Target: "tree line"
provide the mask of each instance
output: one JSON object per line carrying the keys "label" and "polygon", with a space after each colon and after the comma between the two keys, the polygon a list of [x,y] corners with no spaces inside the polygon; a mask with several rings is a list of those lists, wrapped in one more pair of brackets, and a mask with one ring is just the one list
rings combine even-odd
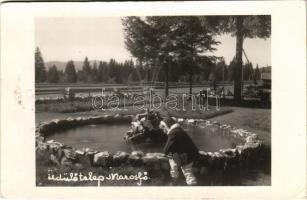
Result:
{"label": "tree line", "polygon": [[[119,62],[114,59],[110,59],[108,62],[104,61],[94,62],[92,65],[87,57],[85,57],[81,70],[76,70],[74,62],[73,60],[68,61],[64,70],[59,70],[55,64],[48,68],[45,65],[42,54],[39,48],[37,46],[35,54],[35,79],[36,83],[40,83],[44,82],[51,83],[74,83],[78,82],[87,83],[119,83],[117,84],[133,82],[153,82],[157,81],[161,82],[165,81],[166,76],[163,70],[145,65],[139,62],[134,62],[131,60],[127,60],[123,62]],[[213,62],[209,65],[205,63],[199,63],[198,73],[193,76],[192,81],[194,83],[200,83],[209,82],[216,83],[222,81],[234,81],[235,58],[227,65],[224,60],[220,58],[218,62]],[[174,82],[188,82],[190,78],[183,65],[179,65],[175,62],[170,64],[169,72],[169,81]],[[258,64],[255,69],[251,63],[243,64],[243,80],[259,80],[264,68],[259,68]]]}
{"label": "tree line", "polygon": [[[155,68],[162,66],[165,78],[165,96],[168,96],[168,83],[171,78],[168,73],[174,65],[183,66],[177,70],[183,70],[187,74],[190,85],[190,93],[192,93],[192,84],[195,77],[204,72],[205,76],[209,76],[213,69],[217,70],[215,65],[220,58],[207,54],[216,51],[215,46],[221,43],[215,39],[217,35],[226,33],[235,36],[236,40],[236,54],[234,58],[232,67],[229,67],[229,75],[234,81],[234,99],[239,102],[241,99],[242,71],[244,66],[242,60],[244,38],[252,38],[256,37],[265,39],[271,36],[271,17],[268,15],[258,15],[242,16],[238,15],[236,16],[150,16],[142,17],[132,16],[123,18],[122,23],[124,27],[126,48],[140,63]],[[252,70],[247,70],[247,73]]]}
{"label": "tree line", "polygon": [[[35,57],[36,82],[43,82],[49,79],[55,81],[58,79],[70,82],[82,81],[83,82],[108,82],[123,83],[133,79],[152,81],[159,81],[163,80],[165,83],[165,96],[168,96],[168,81],[179,80],[189,81],[191,94],[192,90],[192,84],[196,79],[217,81],[221,79],[221,70],[223,79],[234,80],[234,99],[241,102],[242,88],[242,80],[250,77],[259,78],[259,71],[256,66],[255,71],[250,65],[244,66],[242,59],[244,38],[266,38],[270,37],[271,31],[271,19],[270,15],[237,15],[235,16],[152,16],[140,17],[132,16],[122,18],[122,24],[124,28],[125,40],[125,45],[127,49],[136,60],[136,64],[126,60],[124,63],[117,62],[113,59],[106,63],[103,62],[97,63],[95,67],[90,65],[87,58],[84,61],[82,70],[76,71],[73,66],[73,61],[68,62],[65,70],[63,73],[63,79],[57,78],[56,66],[52,66],[48,71],[44,68],[44,63],[41,55]],[[221,58],[214,56],[209,56],[220,42],[216,40],[216,36],[225,33],[230,34],[236,38],[236,52],[232,63],[226,67]],[[55,77],[56,78],[50,78],[49,73]],[[108,80],[103,79],[104,75]],[[36,51],[36,55],[41,54]]]}

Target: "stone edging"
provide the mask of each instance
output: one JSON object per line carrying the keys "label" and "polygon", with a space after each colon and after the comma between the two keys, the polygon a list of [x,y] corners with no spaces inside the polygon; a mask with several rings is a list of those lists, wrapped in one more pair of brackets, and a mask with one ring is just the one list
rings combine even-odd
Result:
{"label": "stone edging", "polygon": [[[163,153],[147,153],[145,154],[141,151],[134,151],[130,153],[118,151],[117,153],[112,154],[107,151],[100,152],[87,148],[80,150],[52,140],[46,141],[47,136],[55,132],[66,130],[73,127],[92,124],[117,123],[130,123],[134,117],[130,115],[122,116],[118,114],[113,116],[107,115],[101,116],[87,117],[69,118],[61,120],[56,119],[54,120],[41,123],[36,127],[36,133],[35,138],[36,150],[47,154],[50,161],[59,166],[72,166],[78,169],[81,169],[98,166],[107,167],[111,167],[118,166],[122,164],[129,164],[137,166],[146,166],[156,170],[169,170],[168,158]],[[257,154],[262,150],[262,142],[257,139],[257,134],[241,129],[236,128],[229,125],[222,125],[215,121],[212,122],[207,120],[185,119],[179,118],[176,120],[180,123],[185,123],[198,126],[202,128],[212,126],[225,130],[226,132],[234,137],[238,137],[245,140],[245,144],[236,146],[236,148],[222,149],[217,152],[211,152],[199,151],[200,156],[198,160],[194,165],[194,170],[202,174],[206,174],[209,169],[221,169],[226,170],[226,169],[244,165],[258,158]]]}

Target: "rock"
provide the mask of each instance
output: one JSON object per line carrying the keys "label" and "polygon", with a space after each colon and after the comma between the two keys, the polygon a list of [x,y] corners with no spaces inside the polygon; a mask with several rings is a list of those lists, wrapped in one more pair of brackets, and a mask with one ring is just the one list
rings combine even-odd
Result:
{"label": "rock", "polygon": [[217,121],[213,121],[212,124],[220,126],[220,123]]}
{"label": "rock", "polygon": [[57,130],[61,131],[66,130],[74,126],[73,122],[71,122],[67,120],[59,120],[57,123]]}
{"label": "rock", "polygon": [[50,154],[49,159],[52,163],[58,166],[60,166],[60,163],[58,159],[54,154]]}
{"label": "rock", "polygon": [[146,155],[142,157],[142,161],[145,165],[145,166],[151,170],[159,170],[161,169],[160,164],[160,162],[158,156],[157,156],[153,153],[151,154],[146,154]]}
{"label": "rock", "polygon": [[250,136],[255,140],[257,139],[258,135],[254,133],[253,132]]}
{"label": "rock", "polygon": [[89,148],[84,148],[83,150],[85,153],[90,155],[98,153],[98,151],[93,150]]}
{"label": "rock", "polygon": [[119,122],[123,121],[121,120],[123,119],[121,115],[117,114],[113,116],[114,121]]}
{"label": "rock", "polygon": [[129,155],[128,153],[119,151],[113,156],[113,164],[115,165],[119,165],[126,162]]}
{"label": "rock", "polygon": [[104,117],[102,116],[96,116],[91,118],[92,123],[96,124],[100,124],[104,122]]}
{"label": "rock", "polygon": [[40,141],[44,141],[45,139],[44,135],[38,132],[35,134],[35,140],[38,141],[39,140]]}
{"label": "rock", "polygon": [[56,142],[53,140],[49,140],[45,143],[50,144]]}
{"label": "rock", "polygon": [[107,123],[112,121],[113,119],[113,117],[109,115],[105,115],[103,116],[104,120],[103,118],[104,123]]}
{"label": "rock", "polygon": [[158,162],[158,158],[156,156],[152,155],[146,155],[142,157],[142,159],[143,163],[147,164],[151,164],[155,162],[157,163]]}
{"label": "rock", "polygon": [[43,135],[47,135],[56,131],[57,127],[57,124],[55,122],[51,121],[52,122],[47,122],[41,125],[39,131],[39,132],[45,134]]}
{"label": "rock", "polygon": [[144,156],[144,153],[141,151],[134,151],[130,154],[134,156],[139,156],[140,157]]}
{"label": "rock", "polygon": [[100,152],[95,154],[94,157],[93,162],[95,165],[102,166],[110,166],[112,160],[112,156],[109,152],[105,151],[104,152]]}
{"label": "rock", "polygon": [[233,149],[229,148],[227,149],[222,149],[219,151],[223,154],[227,154],[225,155],[230,156],[232,157],[236,156],[236,149]]}
{"label": "rock", "polygon": [[37,142],[44,142],[44,138],[45,139],[43,136],[39,135],[37,136],[35,136],[36,143]]}
{"label": "rock", "polygon": [[82,124],[86,125],[91,124],[91,118],[89,117],[82,117],[82,121],[81,119],[82,123]]}
{"label": "rock", "polygon": [[50,150],[56,151],[62,147],[65,146],[61,143],[57,142],[54,141],[50,143],[49,141],[49,143],[47,142],[48,145]]}
{"label": "rock", "polygon": [[60,120],[61,119],[54,119],[51,121],[57,124]]}
{"label": "rock", "polygon": [[82,117],[78,117],[75,119],[79,124],[82,120]]}
{"label": "rock", "polygon": [[64,157],[61,158],[61,165],[64,166],[72,166],[72,161],[64,156]]}
{"label": "rock", "polygon": [[69,127],[74,127],[79,125],[79,122],[77,121],[78,120],[70,117],[69,116],[66,120]]}
{"label": "rock", "polygon": [[206,126],[208,126],[212,125],[211,121],[207,120],[205,122]]}
{"label": "rock", "polygon": [[245,140],[246,140],[246,143],[252,143],[254,139],[252,136],[248,136]]}
{"label": "rock", "polygon": [[130,156],[129,154],[128,160],[130,164],[135,165],[139,165],[143,164],[142,157],[140,156],[135,155],[131,154]]}
{"label": "rock", "polygon": [[71,122],[74,121],[75,121],[75,119],[71,117],[67,117],[69,118],[66,118],[66,120]]}
{"label": "rock", "polygon": [[255,142],[250,142],[252,143],[247,143],[244,145],[244,149],[256,149],[261,147],[261,143]]}
{"label": "rock", "polygon": [[85,155],[81,155],[79,154],[77,161],[79,163],[85,168],[87,168],[91,167],[92,163],[90,159],[89,155],[83,154]]}
{"label": "rock", "polygon": [[199,154],[205,156],[209,155],[204,151],[199,151]]}
{"label": "rock", "polygon": [[164,155],[166,154],[160,153],[146,153],[146,156],[157,157],[159,159],[167,156]]}
{"label": "rock", "polygon": [[75,151],[74,151],[71,149],[63,149],[64,154],[66,158],[73,160],[76,160],[77,158]]}
{"label": "rock", "polygon": [[177,123],[182,124],[184,123],[184,119],[182,118],[178,118]]}
{"label": "rock", "polygon": [[48,148],[47,144],[41,141],[37,141],[37,146],[40,151],[43,151],[48,149]]}
{"label": "rock", "polygon": [[197,122],[193,119],[188,119],[187,122],[189,124],[195,124]]}
{"label": "rock", "polygon": [[85,153],[86,152],[79,150],[77,150],[74,152],[78,155],[84,155]]}
{"label": "rock", "polygon": [[211,159],[212,158],[209,154],[203,151],[200,151],[199,154],[198,162],[200,165],[204,165],[208,164],[210,158]]}
{"label": "rock", "polygon": [[244,146],[242,145],[238,145],[237,144],[236,149],[239,155],[241,155],[244,149]]}

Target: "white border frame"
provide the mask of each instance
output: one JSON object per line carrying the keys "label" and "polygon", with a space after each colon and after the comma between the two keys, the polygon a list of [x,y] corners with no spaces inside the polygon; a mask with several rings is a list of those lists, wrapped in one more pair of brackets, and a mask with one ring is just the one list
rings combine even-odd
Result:
{"label": "white border frame", "polygon": [[[306,198],[306,44],[306,16],[305,3],[300,1],[288,2],[242,2],[219,2],[121,2],[45,3],[7,3],[1,5],[1,192],[4,197],[21,197],[28,198],[32,197],[65,198],[106,198],[139,199],[239,199],[301,199]],[[272,44],[271,48],[272,72],[272,92],[272,186],[235,187],[140,187],[35,187],[35,152],[34,135],[35,129],[34,96],[34,17],[79,17],[144,15],[172,15],[170,14],[215,15],[229,15],[244,14],[249,15],[270,14],[272,18]]]}

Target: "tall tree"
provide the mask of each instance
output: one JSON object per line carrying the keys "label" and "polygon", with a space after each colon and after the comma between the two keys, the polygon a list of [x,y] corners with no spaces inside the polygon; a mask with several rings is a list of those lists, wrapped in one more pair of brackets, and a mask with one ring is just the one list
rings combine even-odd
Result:
{"label": "tall tree", "polygon": [[64,72],[61,68],[61,70],[58,70],[59,78],[59,82],[65,82],[65,79]]}
{"label": "tall tree", "polygon": [[265,39],[271,36],[271,15],[254,15],[244,16],[238,15],[236,16],[215,16],[211,18],[206,18],[203,23],[210,26],[215,32],[222,33],[230,33],[236,37],[236,53],[235,57],[234,78],[234,97],[235,101],[241,101],[241,97],[242,89],[241,87],[242,83],[241,78],[242,80],[242,61],[243,43],[245,38],[254,38],[256,37]]}
{"label": "tall tree", "polygon": [[165,96],[168,96],[168,86],[170,66],[174,63],[189,63],[189,65],[184,65],[184,68],[190,73],[190,85],[192,85],[193,75],[196,71],[197,65],[197,61],[201,55],[207,51],[215,50],[210,45],[217,44],[210,33],[208,31],[210,30],[202,26],[198,17],[188,16],[190,17],[180,16],[165,17],[155,16],[147,17],[143,20],[138,17],[128,17],[123,19],[123,23],[125,32],[125,43],[127,48],[133,56],[137,58],[142,65],[145,59],[145,63],[153,63],[162,66],[164,70],[165,82]]}
{"label": "tall tree", "polygon": [[87,56],[86,58],[85,56],[85,59],[83,63],[82,70],[82,76],[81,80],[85,82],[89,82],[92,81],[92,69]]}
{"label": "tall tree", "polygon": [[175,47],[174,52],[177,57],[179,61],[184,60],[186,70],[189,74],[190,94],[192,94],[192,89],[193,75],[199,72],[199,64],[202,60],[206,60],[208,62],[213,63],[216,59],[216,57],[206,55],[207,52],[212,52],[215,50],[214,46],[219,44],[219,42],[215,41],[214,36],[210,29],[205,26],[203,27],[199,17],[194,16],[186,16],[182,17],[176,17],[175,26],[171,29],[173,29],[173,34],[175,35],[173,43],[175,43]]}
{"label": "tall tree", "polygon": [[255,74],[255,78],[256,80],[260,80],[261,78],[261,74],[258,64],[256,65]]}
{"label": "tall tree", "polygon": [[98,70],[97,66],[97,62],[95,61],[94,60],[93,68],[91,73],[92,77],[92,79],[94,82],[98,82],[99,80]]}
{"label": "tall tree", "polygon": [[107,83],[105,82],[108,82],[109,75],[108,68],[108,63],[106,62],[99,62],[98,71],[98,76],[99,81]]}
{"label": "tall tree", "polygon": [[128,51],[138,60],[138,64],[136,68],[139,78],[140,79],[144,79],[144,75],[142,74],[140,70],[143,70],[143,65],[147,65],[149,63],[156,65],[160,65],[164,69],[165,81],[165,96],[168,96],[168,83],[169,65],[172,58],[171,55],[171,51],[173,46],[171,40],[169,33],[171,33],[170,24],[172,17],[147,17],[144,20],[139,17],[127,17],[122,19],[122,22],[124,26],[125,36],[125,44]]}
{"label": "tall tree", "polygon": [[56,66],[54,64],[53,66],[49,68],[47,75],[47,81],[50,83],[55,83],[59,82],[60,76],[59,78],[59,73]]}
{"label": "tall tree", "polygon": [[72,60],[68,62],[66,66],[64,74],[65,76],[65,80],[68,82],[72,82],[72,83],[77,81],[77,76],[74,64],[74,63]]}
{"label": "tall tree", "polygon": [[109,75],[111,79],[112,80],[116,83],[122,83],[121,76],[121,64],[116,61],[115,59],[111,58],[109,62]]}
{"label": "tall tree", "polygon": [[244,73],[243,78],[245,80],[253,80],[254,76],[254,72],[252,63],[247,63],[243,65],[243,75]]}
{"label": "tall tree", "polygon": [[45,75],[47,74],[44,61],[41,53],[40,49],[37,47],[35,51],[35,82],[38,83],[38,82],[42,82],[46,81],[47,76]]}

